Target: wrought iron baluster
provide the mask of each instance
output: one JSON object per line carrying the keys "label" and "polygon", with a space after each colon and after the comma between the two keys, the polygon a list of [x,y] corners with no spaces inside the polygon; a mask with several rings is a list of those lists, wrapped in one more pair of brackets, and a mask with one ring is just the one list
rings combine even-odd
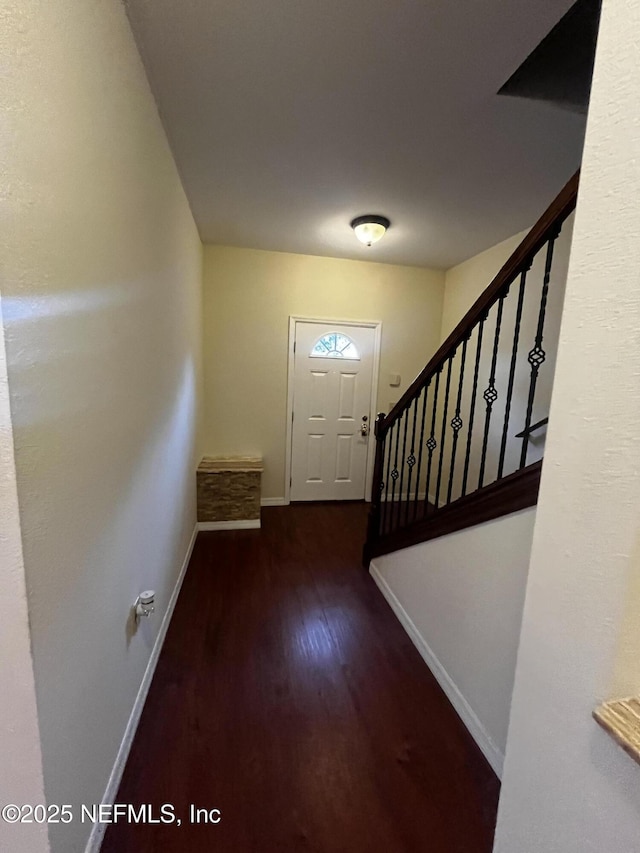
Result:
{"label": "wrought iron baluster", "polygon": [[453,431],[452,450],[451,456],[449,480],[447,494],[447,503],[451,503],[452,490],[456,455],[459,432],[463,425],[460,415],[466,356],[467,347],[469,339],[469,334],[463,340],[461,356],[459,383],[456,404],[455,415],[450,424]]}
{"label": "wrought iron baluster", "polygon": [[[574,209],[578,179],[576,174],[546,212],[421,373],[400,398],[389,419],[380,413],[376,420],[376,445],[372,494],[363,559],[367,565],[373,554],[386,553],[391,547],[423,540],[477,520],[476,509],[486,507],[494,498],[487,485],[497,480],[496,509],[533,499],[540,466],[527,466],[530,434],[546,422],[537,389],[543,363],[548,359],[550,329],[545,328],[546,314],[551,312],[551,276],[561,225]],[[540,292],[540,276],[535,284],[536,296],[526,293],[533,287],[532,261],[545,269]],[[519,472],[505,478],[519,462]],[[532,333],[524,320],[531,314]],[[522,445],[509,443],[522,439]]]}
{"label": "wrought iron baluster", "polygon": [[390,529],[392,532],[394,528],[395,504],[395,496],[396,484],[399,476],[398,465],[398,456],[400,432],[400,419],[398,418],[396,422],[396,438],[395,449],[394,466],[391,472],[392,484],[392,499],[390,511]]}
{"label": "wrought iron baluster", "polygon": [[384,479],[385,483],[384,494],[384,502],[382,524],[382,533],[388,533],[389,499],[390,495],[389,486],[389,482],[391,467],[391,451],[393,439],[393,431],[396,424],[392,424],[386,435],[387,449],[386,474]]}
{"label": "wrought iron baluster", "polygon": [[484,324],[487,318],[486,312],[480,319],[478,327],[478,332],[474,373],[470,405],[469,422],[466,447],[461,496],[466,495],[466,490],[470,459],[470,455],[474,421],[478,381]]}
{"label": "wrought iron baluster", "polygon": [[[372,489],[378,488],[378,495],[377,499],[378,503],[377,512],[377,535],[380,536],[382,532],[381,507],[382,496],[385,484],[382,478],[382,473],[377,483],[373,481]],[[381,453],[382,467],[384,464],[384,457],[386,448],[387,434],[381,439],[382,446],[381,449]]]}
{"label": "wrought iron baluster", "polygon": [[509,423],[515,375],[516,369],[520,330],[524,301],[527,274],[531,267],[533,258],[531,258],[528,265],[523,269],[521,274],[515,320],[514,333],[514,338],[512,346],[512,352],[505,407],[505,412],[497,475],[497,480],[501,479],[503,474]]}
{"label": "wrought iron baluster", "polygon": [[490,372],[489,384],[483,395],[486,405],[485,423],[482,448],[480,462],[480,469],[478,483],[478,489],[482,488],[484,479],[484,475],[486,464],[486,456],[492,409],[494,404],[498,398],[498,393],[495,386],[495,377],[497,362],[501,324],[503,311],[504,301],[508,293],[508,285],[500,297],[498,302],[498,306],[491,365]]}
{"label": "wrought iron baluster", "polygon": [[439,390],[440,377],[442,370],[442,366],[439,366],[436,376],[436,382],[434,392],[434,397],[432,403],[432,414],[430,436],[425,445],[428,449],[428,456],[426,485],[424,502],[425,510],[425,516],[428,512],[429,508],[430,487],[433,453],[437,445],[434,435],[437,410],[437,405]]}
{"label": "wrought iron baluster", "polygon": [[528,431],[531,423],[538,373],[546,358],[546,352],[542,347],[546,309],[555,242],[560,234],[561,226],[558,226],[549,238],[546,255],[544,276],[535,342],[533,348],[528,354],[528,361],[531,366],[531,373],[530,384],[524,428],[525,434],[522,440],[522,447],[519,468],[525,467],[527,454],[529,437]]}
{"label": "wrought iron baluster", "polygon": [[442,472],[446,435],[446,422],[450,388],[451,381],[452,363],[456,352],[455,348],[449,358],[446,386],[442,422],[440,452],[436,487],[435,506],[437,510],[439,507],[439,499],[442,476]]}
{"label": "wrought iron baluster", "polygon": [[384,486],[384,464],[386,433],[381,430],[385,419],[385,413],[378,412],[374,425],[375,447],[375,456],[372,480],[371,499],[371,506],[368,518],[367,529],[367,542],[371,544],[379,538],[382,532],[381,522],[382,502]]}
{"label": "wrought iron baluster", "polygon": [[420,483],[420,479],[423,451],[423,446],[425,426],[428,391],[430,384],[430,379],[422,391],[424,395],[423,399],[419,445],[418,458],[416,473],[416,488],[414,503],[413,519],[415,522],[418,512],[419,491]]}
{"label": "wrought iron baluster", "polygon": [[[413,468],[416,463],[415,450],[415,442],[417,422],[417,412],[419,395],[414,398],[412,433],[411,436],[411,447],[410,454],[406,461],[409,470],[408,474],[406,507],[405,518],[405,525],[409,525],[409,514],[411,502],[410,496],[411,494],[411,486],[412,482]],[[416,493],[417,491],[417,482],[416,484]],[[414,503],[415,506],[415,498]]]}
{"label": "wrought iron baluster", "polygon": [[404,485],[404,476],[406,460],[406,450],[409,415],[409,407],[405,408],[402,416],[404,419],[404,428],[400,472],[399,495],[398,517],[397,521],[400,522],[402,514],[403,489]]}

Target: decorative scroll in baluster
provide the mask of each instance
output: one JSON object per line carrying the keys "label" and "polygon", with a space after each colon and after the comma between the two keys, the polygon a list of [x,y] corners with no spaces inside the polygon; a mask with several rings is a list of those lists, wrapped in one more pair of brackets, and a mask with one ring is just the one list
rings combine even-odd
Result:
{"label": "decorative scroll in baluster", "polygon": [[508,285],[499,299],[493,348],[489,381],[488,386],[483,395],[486,405],[485,422],[482,447],[480,461],[480,469],[478,483],[478,489],[482,488],[484,479],[488,441],[491,417],[493,406],[498,398],[498,393],[495,385],[497,361],[502,318],[504,301],[508,293]]}
{"label": "decorative scroll in baluster", "polygon": [[520,461],[520,469],[526,465],[526,461],[532,415],[539,369],[546,359],[546,353],[542,346],[547,302],[553,257],[555,243],[561,231],[561,222],[551,234],[548,241],[545,262],[544,276],[538,318],[536,336],[534,346],[528,354],[528,361],[531,367],[530,383],[525,420]]}
{"label": "decorative scroll in baluster", "polygon": [[394,530],[394,521],[396,501],[395,497],[397,481],[399,479],[400,473],[398,468],[399,456],[398,458],[400,434],[401,428],[399,419],[396,424],[395,448],[394,463],[393,468],[390,475],[392,479],[392,490],[390,516],[390,529]]}
{"label": "decorative scroll in baluster", "polygon": [[[415,397],[413,409],[413,419],[411,437],[411,446],[410,453],[406,461],[408,468],[407,493],[405,519],[404,523],[406,526],[409,522],[409,514],[411,503],[411,492],[413,469],[416,463],[415,448],[415,444],[417,421],[417,413],[419,396]],[[418,486],[416,481],[416,494]],[[415,507],[415,499],[413,504]]]}
{"label": "decorative scroll in baluster", "polygon": [[[376,446],[371,509],[365,558],[484,520],[492,519],[508,505],[518,509],[535,503],[541,463],[526,466],[530,432],[547,422],[546,418],[532,426],[539,370],[548,357],[544,347],[545,322],[555,244],[563,223],[575,207],[578,179],[576,174],[538,222],[387,416],[378,415],[375,428]],[[544,258],[544,274],[539,306],[525,294],[531,290],[531,270],[537,257]],[[526,322],[537,323],[533,345],[525,359],[521,340]],[[514,437],[510,435],[511,424],[521,404],[526,411],[524,429]],[[465,429],[463,467],[460,475],[459,446]],[[494,308],[496,320],[489,333],[484,330]],[[496,401],[500,400],[500,425],[496,423]],[[476,409],[479,398],[485,403],[482,416]],[[519,282],[517,298],[509,291]],[[508,298],[515,311],[504,310]],[[492,346],[482,346],[492,334]],[[519,456],[519,469],[514,469],[515,456]],[[450,449],[446,435],[452,430]]]}
{"label": "decorative scroll in baluster", "polygon": [[440,378],[442,370],[442,365],[437,372],[433,401],[432,402],[432,414],[430,434],[429,438],[425,444],[428,450],[427,472],[424,503],[425,511],[425,515],[429,510],[430,489],[433,454],[437,446],[437,442],[434,435],[435,429],[437,410],[437,406]]}
{"label": "decorative scroll in baluster", "polygon": [[461,497],[466,494],[467,481],[469,470],[473,430],[476,402],[481,355],[484,324],[487,318],[486,311],[481,317],[479,321],[473,384],[471,395],[466,451],[461,492]]}
{"label": "decorative scroll in baluster", "polygon": [[450,467],[449,479],[446,502],[450,504],[451,500],[456,456],[458,440],[460,430],[463,426],[463,422],[460,415],[467,347],[469,335],[464,338],[462,345],[458,390],[456,404],[455,413],[450,425],[453,431],[452,448]]}
{"label": "decorative scroll in baluster", "polygon": [[[402,451],[400,471],[399,494],[399,503],[396,522],[398,526],[401,521],[402,513],[402,505],[404,492],[404,483],[406,463],[407,456],[406,455],[407,435],[408,431],[409,409],[406,407],[403,413],[404,423]],[[408,497],[406,495],[404,499],[408,501]]]}
{"label": "decorative scroll in baluster", "polygon": [[391,532],[394,528],[395,500],[396,502],[395,493],[399,476],[399,470],[397,466],[397,461],[398,449],[400,437],[401,423],[399,418],[395,423],[395,427],[393,443],[391,455],[390,475],[391,481],[391,496],[389,510],[389,529]]}
{"label": "decorative scroll in baluster", "polygon": [[422,390],[423,398],[421,421],[420,436],[418,444],[418,456],[416,474],[415,495],[413,505],[413,522],[418,516],[420,480],[423,452],[423,447],[426,417],[428,391],[431,383],[430,379]]}
{"label": "decorative scroll in baluster", "polygon": [[439,501],[445,445],[446,439],[446,426],[447,414],[451,381],[452,364],[455,353],[454,349],[448,360],[448,367],[444,402],[442,420],[440,447],[440,452],[436,485],[435,504],[436,510],[439,506]]}
{"label": "decorative scroll in baluster", "polygon": [[505,411],[497,475],[497,479],[501,478],[503,474],[511,407],[515,377],[520,330],[524,301],[526,283],[528,271],[530,270],[533,259],[532,257],[523,269],[520,277],[520,281],[514,328],[514,335],[505,407]]}

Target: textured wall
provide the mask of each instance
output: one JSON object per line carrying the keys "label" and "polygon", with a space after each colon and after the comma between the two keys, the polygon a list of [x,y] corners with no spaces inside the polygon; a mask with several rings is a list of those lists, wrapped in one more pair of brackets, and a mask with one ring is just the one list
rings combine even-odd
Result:
{"label": "textured wall", "polygon": [[604,0],[553,396],[516,675],[495,848],[500,853],[632,853],[640,848],[640,769],[591,719],[592,708],[618,691],[640,690],[638,644],[638,577],[640,573],[640,351],[640,169],[640,62],[640,0]]}
{"label": "textured wall", "polygon": [[[6,0],[0,13],[3,131],[0,166],[3,175],[2,290],[19,494],[46,796],[52,803],[100,802],[167,603],[195,525],[195,428],[200,367],[201,245],[121,3],[116,0]],[[52,848],[60,853],[83,850],[90,826],[77,822],[51,827]],[[129,608],[138,593],[148,587],[157,590],[157,614],[133,634]]]}
{"label": "textured wall", "polygon": [[[41,754],[28,620],[26,590],[19,515],[13,441],[3,329],[0,309],[0,505],[2,512],[0,531],[0,681],[4,688],[0,709],[0,804],[43,803],[44,799]],[[0,850],[19,850],[23,853],[44,853],[49,850],[46,825],[13,825],[0,820]]]}
{"label": "textured wall", "polygon": [[[213,246],[204,247],[204,355],[206,414],[204,449],[208,455],[256,455],[264,458],[263,497],[282,497],[284,493],[285,437],[287,394],[288,321],[289,315],[382,321],[382,346],[377,410],[388,411],[438,347],[441,318],[444,273],[431,270],[311,256]],[[389,387],[389,372],[402,375],[402,387]]]}

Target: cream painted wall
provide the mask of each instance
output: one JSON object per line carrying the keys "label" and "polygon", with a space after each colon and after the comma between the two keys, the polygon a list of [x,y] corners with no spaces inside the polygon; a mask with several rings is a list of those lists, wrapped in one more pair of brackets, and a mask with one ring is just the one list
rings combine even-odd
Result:
{"label": "cream painted wall", "polygon": [[[201,245],[121,3],[114,0],[86,3],[69,0],[6,0],[0,13],[2,140],[0,164],[2,175],[1,277],[17,473],[46,797],[50,803],[100,803],[165,609],[194,530],[195,429],[200,384]],[[76,821],[50,827],[52,850],[63,853],[83,850],[91,826]],[[157,591],[157,615],[134,632],[129,610],[137,594],[148,587]],[[26,798],[24,785],[4,779],[3,792]],[[34,768],[38,758],[33,748],[27,760]],[[24,720],[33,730],[33,715]]]}
{"label": "cream painted wall", "polygon": [[[11,419],[2,314],[0,305],[0,505],[2,509],[0,525],[0,662],[0,683],[4,687],[0,713],[0,804],[44,803],[42,763],[28,620],[27,603],[14,456],[13,433]],[[18,825],[0,821],[0,850],[19,850],[23,853],[46,853],[49,849],[47,829],[45,824]]]}
{"label": "cream painted wall", "polygon": [[487,287],[508,258],[527,235],[527,229],[446,271],[441,330],[441,341],[445,340],[476,300]]}
{"label": "cream painted wall", "polygon": [[506,745],[510,707],[535,514],[535,507],[378,558],[371,563],[371,571],[387,598],[397,602],[396,611],[410,631],[417,646],[497,773],[501,774]]}
{"label": "cream painted wall", "polygon": [[[287,392],[288,322],[289,315],[382,321],[382,347],[377,410],[389,411],[390,403],[395,402],[437,348],[441,322],[444,274],[439,271],[337,259],[206,245],[204,253],[204,360],[206,409],[204,447],[207,454],[260,454],[264,456],[263,497],[276,498],[284,496],[285,443]],[[389,387],[389,372],[402,374],[401,388]]]}
{"label": "cream painted wall", "polygon": [[[546,449],[520,643],[495,846],[497,853],[632,853],[640,849],[640,769],[591,718],[592,708],[618,692],[640,691],[638,624],[628,622],[637,606],[629,607],[630,597],[637,594],[640,565],[640,213],[639,198],[640,112],[640,0],[604,0],[595,66],[574,235]],[[619,670],[621,654],[628,664]]]}

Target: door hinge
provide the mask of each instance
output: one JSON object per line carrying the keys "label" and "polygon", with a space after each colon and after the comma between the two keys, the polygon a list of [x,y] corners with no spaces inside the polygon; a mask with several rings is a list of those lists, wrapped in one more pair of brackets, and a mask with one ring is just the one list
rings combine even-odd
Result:
{"label": "door hinge", "polygon": [[294,341],[293,346],[293,352],[295,355],[296,351],[296,347],[297,343],[298,342]]}
{"label": "door hinge", "polygon": [[294,412],[292,409],[292,424],[294,420]]}

